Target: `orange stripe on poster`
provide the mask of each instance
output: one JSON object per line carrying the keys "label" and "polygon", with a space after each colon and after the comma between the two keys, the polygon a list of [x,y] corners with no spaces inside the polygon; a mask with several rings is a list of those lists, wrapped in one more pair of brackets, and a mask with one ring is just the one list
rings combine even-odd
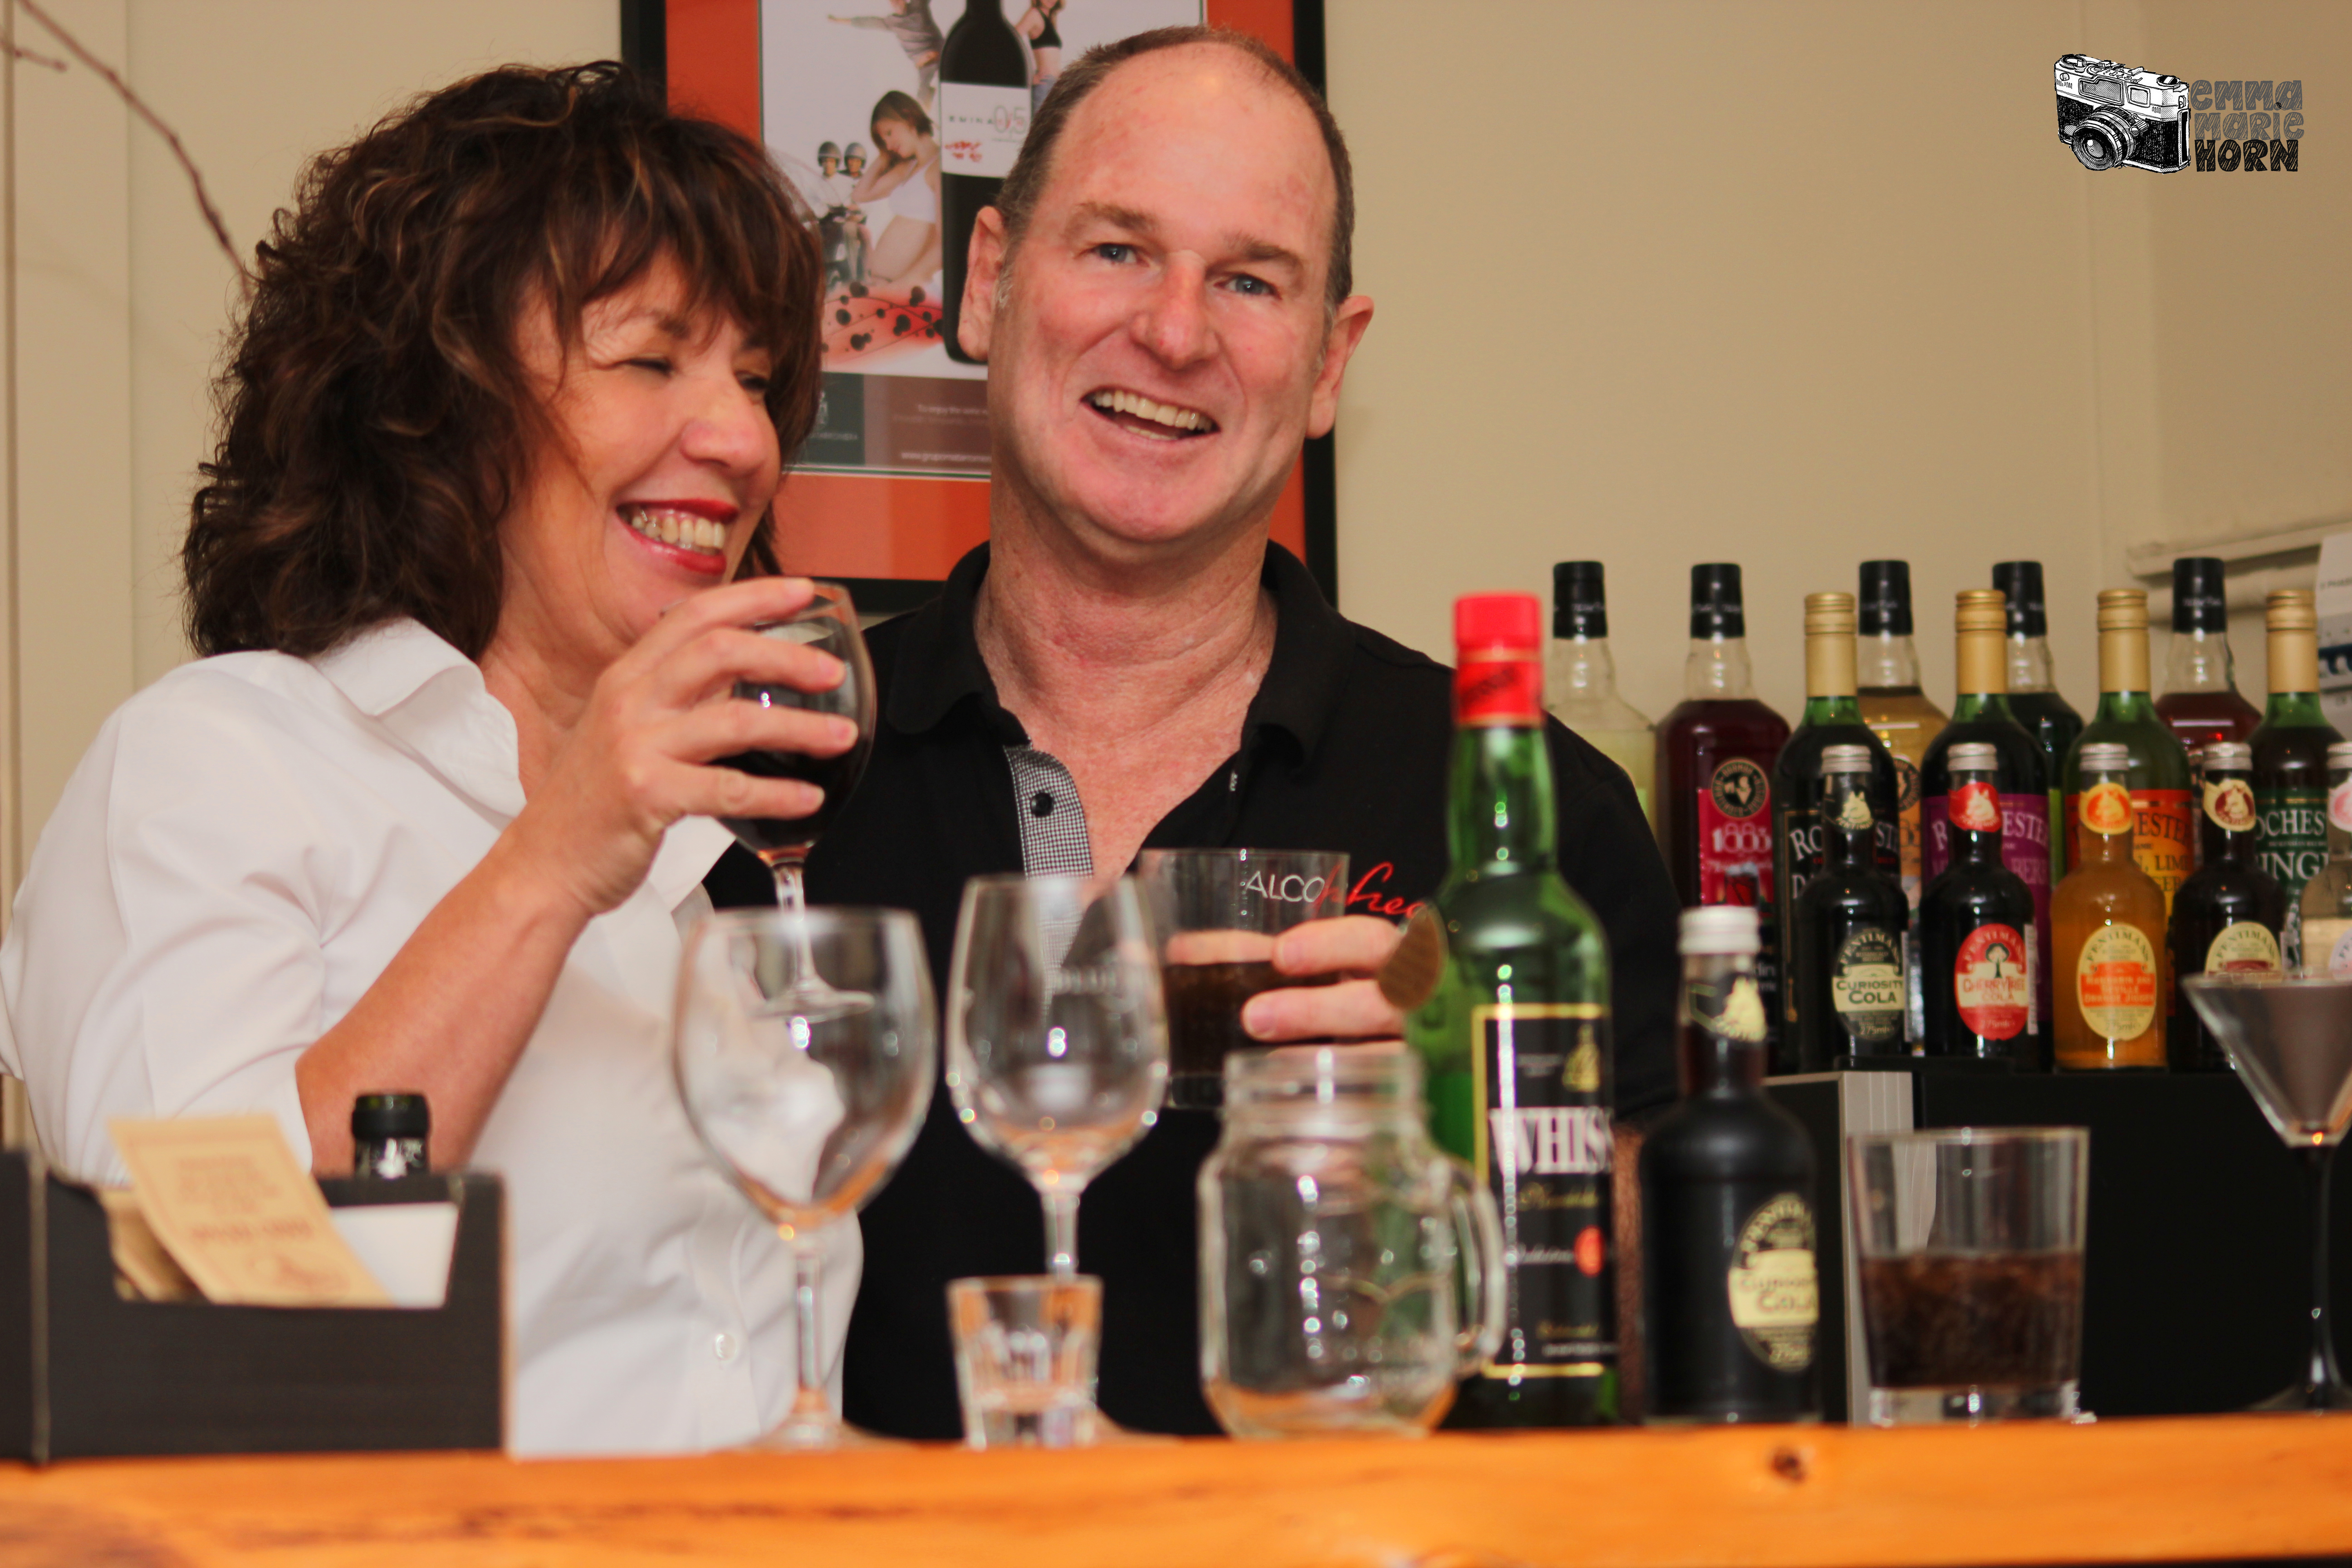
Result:
{"label": "orange stripe on poster", "polygon": [[[793,474],[779,497],[780,557],[788,572],[825,576],[933,580],[940,579],[965,551],[988,537],[987,487],[979,481],[829,473]],[[759,0],[667,0],[668,99],[676,109],[714,120],[757,138],[761,134]],[[1294,48],[1290,0],[1208,0],[1207,21],[1250,34],[1288,57]],[[1303,472],[1295,465],[1271,520],[1273,539],[1303,558],[1306,551]]]}

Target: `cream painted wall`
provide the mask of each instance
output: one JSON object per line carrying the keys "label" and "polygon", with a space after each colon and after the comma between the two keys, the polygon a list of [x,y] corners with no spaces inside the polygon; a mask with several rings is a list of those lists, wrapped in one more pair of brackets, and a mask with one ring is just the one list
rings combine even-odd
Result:
{"label": "cream painted wall", "polygon": [[[1590,555],[1607,562],[1622,686],[1654,719],[1679,699],[1688,565],[1707,559],[1742,562],[1761,695],[1787,714],[1801,706],[1801,595],[1853,584],[1860,559],[1890,554],[1911,561],[1928,690],[1949,704],[1951,595],[2010,555],[2044,561],[2062,686],[2080,707],[2095,700],[2094,593],[2126,583],[2129,544],[2352,514],[2352,342],[2341,276],[2352,211],[2334,107],[2352,78],[2352,9],[2319,0],[2231,8],[2179,0],[1889,5],[1861,1],[1422,4],[1329,0],[1329,81],[1360,170],[1359,279],[1379,311],[1349,377],[1339,434],[1339,550],[1344,608],[1411,644],[1443,652],[1454,595],[1501,586],[1547,593],[1554,560]],[[2185,76],[2305,79],[2311,154],[2294,174],[2086,173],[2055,137],[2051,61],[2079,49]],[[2240,627],[2258,701],[2262,647]]]}
{"label": "cream painted wall", "polygon": [[[25,850],[105,713],[186,656],[178,624],[176,555],[197,463],[208,451],[208,379],[236,292],[230,267],[213,242],[170,151],[97,79],[78,68],[60,74],[20,63],[15,68],[13,199],[16,219],[17,595],[21,621],[21,746],[14,783]],[[92,50],[117,64],[189,147],[240,249],[249,253],[310,156],[345,139],[412,95],[504,60],[554,62],[608,57],[618,52],[618,5],[611,0],[47,0]],[[19,13],[20,41],[48,55],[63,52]],[[12,887],[23,861],[12,853],[6,870]]]}

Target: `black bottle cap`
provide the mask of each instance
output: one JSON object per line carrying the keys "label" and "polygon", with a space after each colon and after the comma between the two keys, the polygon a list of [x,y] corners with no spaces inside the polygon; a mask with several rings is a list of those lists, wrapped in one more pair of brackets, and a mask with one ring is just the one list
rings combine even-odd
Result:
{"label": "black bottle cap", "polygon": [[351,1120],[351,1131],[355,1142],[365,1142],[401,1138],[424,1138],[430,1134],[430,1117],[425,1095],[415,1092],[383,1092],[359,1095],[355,1100]]}
{"label": "black bottle cap", "polygon": [[1558,638],[1608,637],[1603,564],[1596,560],[1557,563],[1553,569],[1553,636]]}
{"label": "black bottle cap", "polygon": [[2226,633],[2228,618],[2223,561],[2209,557],[2181,557],[2173,562],[2172,631],[2177,632]]}
{"label": "black bottle cap", "polygon": [[1740,567],[1735,563],[1705,563],[1691,568],[1691,603],[1690,635],[1693,639],[1745,637]]}
{"label": "black bottle cap", "polygon": [[1860,590],[1858,597],[1858,633],[1867,636],[1889,634],[1906,637],[1914,634],[1907,562],[1896,560],[1864,561],[1860,567]]}
{"label": "black bottle cap", "polygon": [[2037,561],[2012,561],[1997,563],[1992,570],[1992,585],[2006,595],[2007,633],[2012,637],[2040,637],[2048,636],[2042,564]]}

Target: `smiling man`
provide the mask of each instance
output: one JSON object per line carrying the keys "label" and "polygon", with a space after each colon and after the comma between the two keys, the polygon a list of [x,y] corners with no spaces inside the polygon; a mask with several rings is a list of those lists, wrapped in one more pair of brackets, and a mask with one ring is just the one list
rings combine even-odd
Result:
{"label": "smiling man", "polygon": [[[1349,851],[1357,917],[1294,931],[1276,956],[1285,973],[1349,977],[1255,998],[1244,1023],[1265,1039],[1392,1037],[1400,1023],[1365,977],[1394,943],[1393,921],[1430,894],[1444,872],[1450,676],[1436,663],[1339,616],[1297,559],[1269,542],[1269,519],[1306,439],[1330,429],[1345,371],[1374,312],[1350,284],[1351,183],[1344,142],[1317,93],[1280,58],[1234,34],[1192,28],[1146,33],[1091,53],[1059,79],[999,198],[975,226],[960,331],[967,352],[988,363],[992,444],[992,542],[960,563],[937,602],[872,634],[882,716],[870,771],[808,866],[814,898],[914,908],[943,972],[963,881],[973,874],[1120,870],[1145,847],[1243,846]],[[960,1432],[943,1288],[960,1275],[1036,1272],[1045,1261],[1038,1199],[1024,1180],[976,1147],[941,1090],[900,1173],[864,1215],[867,1268],[846,1352],[845,1398],[853,1422],[908,1436],[950,1437]],[[1135,1150],[1095,1181],[1081,1210],[1080,1264],[1107,1282],[1099,1397],[1111,1418],[1139,1430],[1214,1432],[1197,1384],[1194,1178],[1218,1131],[1213,1113],[1171,1110]],[[1617,953],[1619,1104],[1633,1109],[1669,1096],[1674,898],[1623,773],[1557,725],[1551,734],[1565,873],[1606,921]]]}

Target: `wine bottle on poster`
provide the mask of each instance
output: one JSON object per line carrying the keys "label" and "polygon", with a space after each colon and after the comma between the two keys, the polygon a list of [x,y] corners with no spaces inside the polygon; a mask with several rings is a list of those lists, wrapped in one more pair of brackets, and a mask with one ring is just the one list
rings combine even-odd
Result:
{"label": "wine bottle on poster", "polygon": [[1032,108],[1029,88],[1031,58],[1025,45],[1003,16],[1002,0],[969,0],[963,14],[946,35],[940,61],[939,113],[942,265],[941,337],[949,356],[962,363],[975,363],[959,342],[958,332],[971,238],[980,211],[992,204],[1026,137]]}

